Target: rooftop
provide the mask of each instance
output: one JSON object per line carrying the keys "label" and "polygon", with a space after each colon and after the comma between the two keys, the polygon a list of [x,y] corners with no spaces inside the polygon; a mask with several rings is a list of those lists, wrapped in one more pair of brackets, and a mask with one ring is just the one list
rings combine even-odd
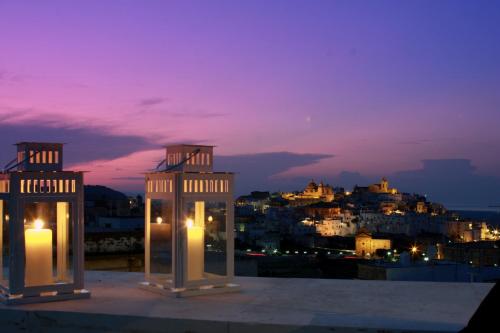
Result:
{"label": "rooftop", "polygon": [[92,299],[71,301],[13,306],[0,305],[0,326],[8,331],[31,329],[59,329],[76,332],[110,330],[124,332],[159,332],[168,327],[173,332],[296,332],[330,332],[334,329],[344,328],[351,333],[356,328],[362,328],[364,332],[375,332],[382,329],[386,332],[399,331],[423,331],[444,332],[457,331],[464,327],[490,289],[493,284],[375,281],[279,278],[259,278],[237,277],[235,282],[242,285],[243,290],[239,293],[193,297],[181,299],[159,295],[138,288],[136,284],[142,280],[142,273],[101,272],[91,271],[86,273],[87,287],[92,293]]}

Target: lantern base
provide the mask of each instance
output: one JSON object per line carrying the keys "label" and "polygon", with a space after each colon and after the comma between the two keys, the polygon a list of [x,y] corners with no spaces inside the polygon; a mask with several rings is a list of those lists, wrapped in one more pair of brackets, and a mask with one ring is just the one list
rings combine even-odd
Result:
{"label": "lantern base", "polygon": [[16,305],[25,304],[40,303],[49,302],[70,300],[81,299],[88,299],[91,295],[90,291],[86,290],[79,290],[78,292],[70,293],[65,293],[50,295],[44,295],[24,297],[21,295],[12,295],[8,294],[0,293],[0,301],[7,305]]}
{"label": "lantern base", "polygon": [[239,284],[228,283],[223,285],[201,286],[197,288],[180,288],[176,289],[172,288],[164,288],[156,284],[147,282],[139,282],[139,288],[153,292],[168,296],[181,297],[189,297],[196,296],[217,294],[239,292],[241,289]]}

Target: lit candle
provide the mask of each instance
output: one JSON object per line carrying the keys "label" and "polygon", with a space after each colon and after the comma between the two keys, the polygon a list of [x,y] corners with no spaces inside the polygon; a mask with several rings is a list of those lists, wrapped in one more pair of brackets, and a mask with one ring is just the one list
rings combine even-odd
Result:
{"label": "lit candle", "polygon": [[163,223],[162,217],[156,217],[156,223],[150,224],[150,235],[153,245],[158,245],[162,249],[166,247],[167,243],[171,237],[171,223]]}
{"label": "lit candle", "polygon": [[188,280],[198,280],[203,278],[204,264],[204,232],[203,227],[197,226],[194,225],[194,221],[191,219],[186,220],[187,234],[187,240],[188,254],[187,258],[188,264]]}
{"label": "lit candle", "polygon": [[47,285],[53,283],[52,270],[52,231],[49,229],[43,229],[44,222],[38,218],[34,223],[34,228],[25,230],[25,252],[26,257],[25,276],[26,277],[25,282],[26,286]]}

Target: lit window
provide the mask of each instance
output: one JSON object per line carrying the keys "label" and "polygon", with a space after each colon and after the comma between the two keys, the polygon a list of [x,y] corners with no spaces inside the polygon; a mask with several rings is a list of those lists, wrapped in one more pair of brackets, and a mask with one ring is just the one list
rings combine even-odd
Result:
{"label": "lit window", "polygon": [[51,164],[53,163],[53,151],[48,151],[48,163]]}
{"label": "lit window", "polygon": [[47,152],[46,151],[42,151],[42,163],[45,164],[47,163],[47,155],[46,157]]}
{"label": "lit window", "polygon": [[33,150],[32,150],[28,153],[30,154],[29,158],[30,164],[33,164],[34,162],[34,154],[35,154]]}
{"label": "lit window", "polygon": [[54,151],[54,162],[55,164],[59,164],[59,151],[55,150],[57,151]]}

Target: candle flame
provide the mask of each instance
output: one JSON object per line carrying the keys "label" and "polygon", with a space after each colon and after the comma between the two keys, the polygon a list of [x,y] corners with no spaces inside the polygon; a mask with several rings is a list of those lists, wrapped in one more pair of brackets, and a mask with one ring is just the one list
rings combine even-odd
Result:
{"label": "candle flame", "polygon": [[162,217],[157,217],[156,219],[156,223],[159,224],[161,224],[163,221]]}
{"label": "candle flame", "polygon": [[208,217],[208,222],[212,222],[213,221],[213,217],[211,216]]}
{"label": "candle flame", "polygon": [[192,228],[194,224],[194,223],[193,219],[189,218],[186,221],[186,227],[188,228]]}
{"label": "candle flame", "polygon": [[43,228],[44,224],[44,221],[40,219],[36,219],[34,222],[34,229],[35,229],[39,230]]}

